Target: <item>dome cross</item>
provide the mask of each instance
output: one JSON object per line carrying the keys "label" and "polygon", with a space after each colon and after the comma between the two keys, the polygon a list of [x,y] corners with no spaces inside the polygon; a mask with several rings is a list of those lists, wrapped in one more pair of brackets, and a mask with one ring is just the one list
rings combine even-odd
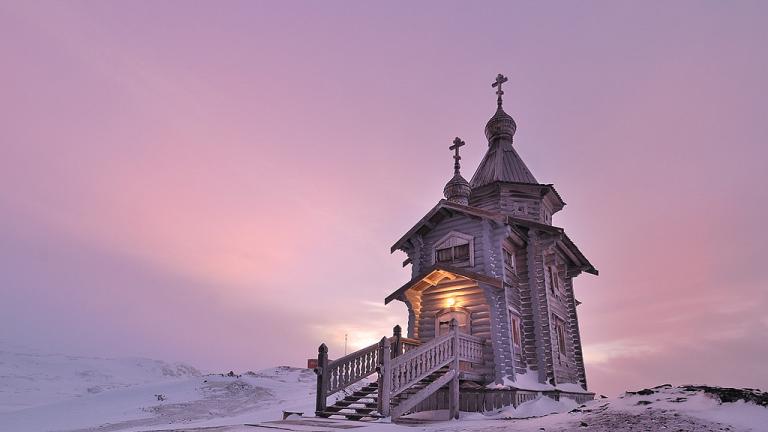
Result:
{"label": "dome cross", "polygon": [[502,75],[503,74],[498,74],[492,86],[493,88],[498,87],[496,94],[498,95],[497,100],[497,104],[500,109],[502,105],[502,96],[504,93],[502,89],[502,84],[508,81],[508,78]]}
{"label": "dome cross", "polygon": [[460,147],[464,146],[465,142],[458,137],[453,140],[453,144],[448,148],[455,151],[455,155],[453,157],[455,161],[454,166],[454,173],[459,175],[460,171],[460,161],[461,157],[459,153]]}

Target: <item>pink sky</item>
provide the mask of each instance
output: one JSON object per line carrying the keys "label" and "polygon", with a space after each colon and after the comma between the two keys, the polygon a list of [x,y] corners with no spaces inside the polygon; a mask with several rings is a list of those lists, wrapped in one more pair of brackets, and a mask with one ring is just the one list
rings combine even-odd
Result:
{"label": "pink sky", "polygon": [[302,365],[322,340],[329,343],[332,357],[342,352],[345,332],[354,348],[371,343],[408,318],[401,303],[383,307],[383,298],[410,278],[401,254],[389,255],[389,247],[441,198],[443,185],[452,175],[451,140],[458,135],[467,141],[462,163],[468,179],[486,149],[482,128],[496,107],[491,82],[499,71],[509,77],[504,106],[517,120],[516,148],[539,181],[554,183],[569,205],[555,217],[600,271],[600,277],[579,276],[576,286],[588,379],[593,390],[606,393],[669,382],[768,387],[768,281],[765,225],[768,214],[768,58],[765,2],[725,2],[391,3],[384,5],[318,2],[71,2],[0,4],[0,293],[0,341],[63,352],[107,356],[143,356],[184,361],[212,370],[248,370],[281,364]]}

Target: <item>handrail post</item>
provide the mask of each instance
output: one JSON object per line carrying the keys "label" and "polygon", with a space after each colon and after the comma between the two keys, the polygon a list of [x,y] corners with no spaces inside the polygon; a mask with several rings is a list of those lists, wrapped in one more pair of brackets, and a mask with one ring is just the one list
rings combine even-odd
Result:
{"label": "handrail post", "polygon": [[402,344],[401,340],[402,334],[402,330],[400,326],[396,325],[393,329],[393,335],[394,343],[392,349],[393,354],[392,355],[392,359],[402,354],[403,350],[402,349]]}
{"label": "handrail post", "polygon": [[314,369],[317,376],[316,414],[317,413],[325,411],[326,405],[328,385],[329,380],[327,367],[328,363],[328,347],[323,343],[318,347],[318,359],[317,368]]}
{"label": "handrail post", "polygon": [[449,385],[449,419],[459,419],[459,405],[460,401],[459,388],[459,376],[460,372],[459,361],[459,346],[460,342],[458,322],[454,317],[449,324],[450,331],[453,335],[453,360],[451,364],[451,369],[455,372],[454,376]]}
{"label": "handrail post", "polygon": [[390,407],[392,376],[390,365],[391,359],[391,347],[389,339],[385,337],[383,337],[380,343],[380,365],[378,404],[378,410],[381,415],[385,417],[390,416]]}

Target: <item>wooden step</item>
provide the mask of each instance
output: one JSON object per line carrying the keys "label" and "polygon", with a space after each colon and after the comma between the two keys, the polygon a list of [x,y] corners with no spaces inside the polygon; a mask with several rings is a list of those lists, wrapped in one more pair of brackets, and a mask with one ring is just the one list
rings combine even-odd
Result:
{"label": "wooden step", "polygon": [[372,413],[343,412],[338,412],[325,410],[327,411],[316,412],[316,416],[320,417],[327,418],[331,416],[343,416],[351,420],[361,420],[365,418],[369,418],[374,419],[383,418],[381,415]]}
{"label": "wooden step", "polygon": [[356,413],[361,414],[369,414],[376,410],[378,408],[374,407],[372,408],[354,408]]}
{"label": "wooden step", "polygon": [[372,406],[377,406],[377,399],[373,399],[375,400],[369,402],[353,401],[344,400],[336,401],[332,406],[346,407],[357,404],[358,405],[362,405],[367,407]]}

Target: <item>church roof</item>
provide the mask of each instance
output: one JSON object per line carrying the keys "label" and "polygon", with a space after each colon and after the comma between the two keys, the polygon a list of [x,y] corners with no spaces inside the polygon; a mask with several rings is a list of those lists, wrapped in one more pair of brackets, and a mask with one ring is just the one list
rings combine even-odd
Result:
{"label": "church roof", "polygon": [[574,260],[580,264],[583,271],[597,276],[598,271],[589,261],[572,240],[568,237],[563,228],[520,218],[505,215],[473,207],[456,204],[443,199],[434,207],[415,225],[391,247],[391,252],[401,249],[414,235],[423,230],[425,232],[431,230],[443,218],[452,216],[456,212],[479,218],[486,219],[502,224],[506,224],[515,227],[522,227],[560,235],[562,247],[571,254]]}
{"label": "church roof", "polygon": [[391,252],[398,250],[415,234],[425,227],[429,227],[434,226],[436,218],[444,216],[450,216],[452,212],[457,211],[472,216],[494,220],[500,223],[504,222],[504,216],[495,213],[480,209],[450,202],[444,199],[442,199],[419,221],[391,247]]}
{"label": "church roof", "polygon": [[489,144],[489,148],[477,169],[470,182],[470,186],[474,189],[497,181],[518,183],[537,184],[538,182],[513,147],[511,141],[503,140],[498,140]]}

